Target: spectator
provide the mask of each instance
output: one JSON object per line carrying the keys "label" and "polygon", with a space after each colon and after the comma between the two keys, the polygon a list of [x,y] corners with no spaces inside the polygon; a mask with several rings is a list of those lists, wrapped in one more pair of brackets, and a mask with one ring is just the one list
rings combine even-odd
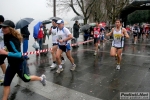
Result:
{"label": "spectator", "polygon": [[[28,45],[29,37],[30,33],[28,29],[28,25],[24,26],[26,27],[21,28],[21,32],[23,39],[23,53],[26,53],[28,50]],[[28,60],[30,58],[28,56],[24,56],[24,58]]]}
{"label": "spectator", "polygon": [[[73,35],[75,39],[75,43],[77,43],[77,39],[79,38],[79,31],[80,27],[78,21],[75,21],[75,24],[73,26]],[[78,48],[78,43],[77,46]]]}

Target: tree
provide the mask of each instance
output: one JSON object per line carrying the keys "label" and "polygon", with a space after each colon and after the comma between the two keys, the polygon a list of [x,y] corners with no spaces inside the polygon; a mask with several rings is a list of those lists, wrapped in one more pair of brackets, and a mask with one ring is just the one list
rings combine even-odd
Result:
{"label": "tree", "polygon": [[118,18],[120,13],[124,7],[128,5],[129,4],[129,0],[105,0],[105,5],[107,12],[108,19],[113,23],[115,22],[116,18]]}
{"label": "tree", "polygon": [[[60,0],[57,4],[57,10],[61,11],[64,10],[62,11],[66,10],[66,11],[70,10],[70,7],[72,9],[75,14],[79,16],[83,16],[84,18],[84,24],[87,24],[87,22],[91,14],[92,10],[92,9],[94,6],[94,4],[96,0]],[[51,1],[53,0],[46,0],[49,2],[47,3],[49,7],[50,5],[51,7]]]}
{"label": "tree", "polygon": [[150,10],[138,10],[134,12],[129,15],[128,14],[127,24],[133,24],[137,23],[150,22]]}

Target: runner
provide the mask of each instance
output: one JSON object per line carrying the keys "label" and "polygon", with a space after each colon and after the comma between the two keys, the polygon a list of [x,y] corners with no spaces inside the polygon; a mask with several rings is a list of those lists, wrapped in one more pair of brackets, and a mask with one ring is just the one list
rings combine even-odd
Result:
{"label": "runner", "polygon": [[119,19],[117,19],[115,23],[116,25],[116,27],[111,29],[113,30],[109,33],[105,35],[108,36],[114,35],[113,36],[113,40],[111,49],[110,54],[111,56],[115,57],[116,55],[116,51],[117,53],[117,65],[116,69],[119,70],[120,68],[121,59],[121,55],[124,45],[124,37],[129,38],[129,34],[128,36],[127,32],[125,28],[122,28],[122,21]]}
{"label": "runner", "polygon": [[135,45],[137,42],[138,36],[140,32],[140,30],[137,24],[135,24],[132,31],[133,31],[134,43]]}
{"label": "runner", "polygon": [[[57,21],[58,20],[54,19],[52,21],[52,26],[49,32],[50,35],[52,35],[52,45],[53,45],[51,53],[52,55],[53,62],[51,66],[49,67],[53,68],[56,68],[57,64],[56,63],[56,54],[58,46],[57,37],[57,35],[56,34],[58,29],[57,25]],[[61,58],[62,60],[62,64],[66,63],[65,62],[63,55]]]}
{"label": "runner", "polygon": [[[3,83],[6,69],[6,63],[5,65],[4,61],[6,57],[5,55],[0,55],[0,66],[3,72],[3,74],[0,79],[0,82]],[[3,34],[0,26],[0,49],[4,49],[4,47]],[[4,18],[1,14],[0,16],[0,23],[1,25],[4,21]]]}
{"label": "runner", "polygon": [[40,82],[44,85],[46,85],[46,76],[44,75],[40,76],[42,77],[34,76],[28,76],[26,69],[27,67],[27,63],[25,59],[23,57],[21,51],[21,47],[22,37],[20,33],[14,29],[15,25],[12,21],[8,20],[4,21],[4,23],[0,25],[1,27],[2,25],[2,30],[4,34],[4,42],[6,47],[9,52],[6,51],[2,49],[0,50],[0,54],[2,55],[6,55],[8,60],[9,65],[8,66],[6,70],[4,82],[4,88],[3,99],[1,100],[7,100],[10,92],[10,85],[16,73],[17,73],[20,78],[25,82],[36,81],[42,81]]}
{"label": "runner", "polygon": [[[104,26],[103,28],[101,24],[100,27],[100,33],[101,31],[100,38],[100,42],[101,40],[103,44],[102,44],[104,48],[104,41],[106,40],[104,35],[105,31]],[[99,46],[100,48],[100,43]]]}
{"label": "runner", "polygon": [[100,42],[100,34],[101,28],[100,30],[99,24],[100,23],[96,22],[96,27],[94,27],[93,32],[94,37],[94,41],[95,51],[94,56],[96,56],[98,51],[98,45]]}
{"label": "runner", "polygon": [[56,58],[57,59],[59,68],[58,68],[56,72],[59,73],[63,71],[63,69],[61,63],[61,55],[64,51],[66,53],[67,57],[70,61],[72,64],[72,68],[69,70],[74,71],[76,67],[76,65],[74,63],[74,59],[72,58],[70,48],[71,50],[70,44],[67,42],[73,38],[73,37],[70,31],[65,27],[64,26],[64,21],[63,20],[59,20],[57,21],[58,27],[57,36],[57,40],[59,44],[59,47],[56,54],[57,55]]}

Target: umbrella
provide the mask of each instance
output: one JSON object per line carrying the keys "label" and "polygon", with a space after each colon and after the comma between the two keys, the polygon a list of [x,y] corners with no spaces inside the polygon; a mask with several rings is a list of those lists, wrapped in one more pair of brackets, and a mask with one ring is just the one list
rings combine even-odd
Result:
{"label": "umbrella", "polygon": [[42,24],[42,22],[38,22],[34,27],[33,32],[33,37],[36,38],[37,38],[40,27]]}
{"label": "umbrella", "polygon": [[96,23],[89,23],[90,26],[96,26]]}
{"label": "umbrella", "polygon": [[88,24],[81,26],[81,31],[84,31],[90,28],[92,26]]}
{"label": "umbrella", "polygon": [[35,19],[31,18],[26,18],[19,20],[16,24],[16,29],[20,29],[27,25],[28,25]]}
{"label": "umbrella", "polygon": [[53,17],[49,18],[49,20],[56,19],[57,20],[61,20],[61,18],[57,17]]}
{"label": "umbrella", "polygon": [[44,24],[50,24],[52,22],[49,20],[45,20],[41,23]]}
{"label": "umbrella", "polygon": [[85,18],[82,16],[77,16],[73,18],[72,17],[71,21],[81,20]]}

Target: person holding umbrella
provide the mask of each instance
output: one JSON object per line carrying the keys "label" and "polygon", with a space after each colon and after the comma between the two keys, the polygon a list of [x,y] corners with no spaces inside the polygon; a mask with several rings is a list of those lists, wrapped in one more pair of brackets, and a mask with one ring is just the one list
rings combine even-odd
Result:
{"label": "person holding umbrella", "polygon": [[20,33],[13,28],[15,28],[15,24],[10,20],[5,20],[3,24],[0,24],[1,27],[2,25],[2,29],[4,36],[4,43],[7,48],[8,51],[6,51],[2,49],[0,49],[0,55],[4,55],[7,56],[8,62],[9,63],[7,68],[6,71],[4,81],[4,87],[3,96],[2,100],[7,100],[10,92],[10,87],[12,80],[14,77],[16,73],[17,73],[20,78],[25,82],[36,81],[42,81],[40,82],[44,85],[46,85],[46,77],[45,75],[41,75],[41,77],[35,76],[29,76],[26,72],[27,67],[27,63],[25,59],[23,58],[25,57],[22,57],[21,49],[20,49],[21,47],[22,37]]}
{"label": "person holding umbrella", "polygon": [[[43,28],[42,22],[38,22],[34,27],[33,34],[33,38],[34,36],[35,41],[38,41],[40,48],[39,49],[42,50],[43,38],[44,34],[43,31],[42,27]],[[34,48],[37,50],[35,51],[38,51],[38,48]],[[37,56],[39,55],[37,52]]]}
{"label": "person holding umbrella", "polygon": [[[30,33],[28,29],[28,25],[24,26],[22,29],[21,27],[21,32],[23,39],[23,53],[26,53],[28,50],[28,45],[29,37]],[[28,56],[24,56],[24,58],[28,60],[30,58]]]}
{"label": "person holding umbrella", "polygon": [[[77,43],[77,40],[79,37],[79,31],[80,27],[78,21],[75,21],[74,25],[73,26],[73,35],[75,39],[75,43]],[[78,44],[77,45],[77,47],[79,47]]]}
{"label": "person holding umbrella", "polygon": [[[35,19],[32,18],[22,18],[24,19],[20,19],[16,24],[16,29],[20,29],[23,39],[23,53],[26,53],[28,50],[28,45],[29,37],[30,33],[28,29],[28,25]],[[24,56],[24,58],[28,60],[30,58],[28,56]]]}

